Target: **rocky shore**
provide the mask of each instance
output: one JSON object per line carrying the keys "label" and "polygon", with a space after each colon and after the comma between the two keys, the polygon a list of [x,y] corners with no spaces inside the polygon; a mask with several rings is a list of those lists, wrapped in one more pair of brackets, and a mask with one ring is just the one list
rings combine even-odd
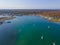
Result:
{"label": "rocky shore", "polygon": [[44,18],[50,21],[55,22],[60,22],[60,18],[54,17],[43,16],[43,18]]}

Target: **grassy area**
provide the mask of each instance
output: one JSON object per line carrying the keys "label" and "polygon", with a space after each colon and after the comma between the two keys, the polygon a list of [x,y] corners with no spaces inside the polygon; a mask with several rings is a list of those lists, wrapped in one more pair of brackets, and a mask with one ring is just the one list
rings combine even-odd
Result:
{"label": "grassy area", "polygon": [[14,17],[2,17],[1,16],[0,21],[4,20],[8,20],[16,18]]}

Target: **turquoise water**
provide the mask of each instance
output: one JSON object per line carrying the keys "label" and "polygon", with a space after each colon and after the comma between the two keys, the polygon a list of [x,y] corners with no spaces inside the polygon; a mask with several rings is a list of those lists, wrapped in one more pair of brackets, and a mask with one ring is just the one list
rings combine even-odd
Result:
{"label": "turquoise water", "polygon": [[[5,22],[4,23],[0,25],[0,45],[54,45],[55,44],[56,45],[60,45],[60,23],[57,23],[51,22],[47,20],[42,17],[36,16],[15,16],[17,17],[11,20],[5,20]],[[10,23],[5,23],[8,21],[12,22]]]}

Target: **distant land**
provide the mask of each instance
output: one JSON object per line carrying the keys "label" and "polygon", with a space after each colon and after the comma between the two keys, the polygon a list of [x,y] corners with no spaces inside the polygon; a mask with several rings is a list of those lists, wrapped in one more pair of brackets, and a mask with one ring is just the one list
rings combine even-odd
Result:
{"label": "distant land", "polygon": [[11,16],[15,16],[15,15],[19,16],[28,15],[34,15],[43,16],[45,18],[53,21],[60,22],[60,9],[0,9],[0,15],[7,16],[5,15]]}
{"label": "distant land", "polygon": [[5,14],[10,15],[17,15],[15,14],[20,15],[25,15],[34,14],[38,15],[51,16],[60,16],[60,9],[1,9],[0,11],[0,15],[7,15]]}

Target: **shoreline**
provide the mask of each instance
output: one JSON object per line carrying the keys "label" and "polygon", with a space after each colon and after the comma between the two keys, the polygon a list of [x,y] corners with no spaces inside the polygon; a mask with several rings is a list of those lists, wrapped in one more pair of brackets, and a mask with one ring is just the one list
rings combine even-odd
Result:
{"label": "shoreline", "polygon": [[60,22],[60,19],[54,18],[54,17],[42,16],[44,18],[50,21],[55,22]]}
{"label": "shoreline", "polygon": [[[36,16],[40,16],[50,21],[55,22],[60,22],[60,19],[59,19],[52,17],[41,15],[34,15]],[[15,16],[1,16],[0,18],[0,22],[2,20],[9,20],[15,18]],[[33,16],[32,14],[31,16]],[[17,16],[17,15],[16,14],[16,16]],[[28,14],[28,16],[29,16],[29,15]]]}

